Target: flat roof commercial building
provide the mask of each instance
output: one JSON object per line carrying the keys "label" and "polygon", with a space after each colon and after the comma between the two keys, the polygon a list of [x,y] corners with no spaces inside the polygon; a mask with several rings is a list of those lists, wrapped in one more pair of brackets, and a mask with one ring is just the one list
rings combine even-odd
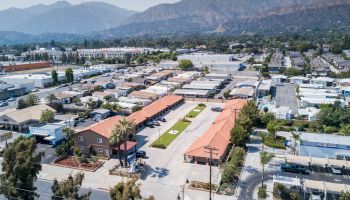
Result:
{"label": "flat roof commercial building", "polygon": [[231,142],[231,138],[230,131],[234,127],[236,118],[238,114],[243,107],[246,103],[246,100],[241,99],[229,100],[224,106],[223,110],[220,114],[215,120],[210,128],[189,147],[184,154],[185,161],[192,162],[199,164],[208,164],[210,156],[207,152],[208,147],[216,149],[213,158],[215,164],[220,165],[228,153]]}
{"label": "flat roof commercial building", "polygon": [[306,133],[302,132],[299,137],[300,138],[299,153],[300,156],[308,156],[322,158],[337,159],[342,160],[346,159],[346,160],[350,161],[350,136],[345,136],[328,134]]}
{"label": "flat roof commercial building", "polygon": [[207,90],[197,90],[181,89],[176,89],[174,92],[174,94],[179,95],[184,97],[199,98],[208,98],[210,96],[210,92]]}

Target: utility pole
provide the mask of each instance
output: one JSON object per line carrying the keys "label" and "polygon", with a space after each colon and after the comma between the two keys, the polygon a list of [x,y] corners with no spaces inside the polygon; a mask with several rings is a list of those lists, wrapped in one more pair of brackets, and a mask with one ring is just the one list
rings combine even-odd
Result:
{"label": "utility pole", "polygon": [[205,152],[208,153],[209,153],[209,176],[210,174],[209,181],[209,200],[212,200],[212,194],[211,196],[212,190],[212,165],[213,155],[217,155],[217,153],[218,149],[214,147],[212,147],[208,145],[208,146],[203,147],[207,150],[209,150]]}

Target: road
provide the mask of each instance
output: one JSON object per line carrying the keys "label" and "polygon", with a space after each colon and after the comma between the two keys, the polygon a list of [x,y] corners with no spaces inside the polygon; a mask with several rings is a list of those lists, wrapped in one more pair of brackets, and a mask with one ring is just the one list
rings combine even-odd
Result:
{"label": "road", "polygon": [[[55,94],[59,93],[63,91],[67,91],[71,88],[75,88],[80,85],[82,84],[80,83],[74,83],[74,84],[66,86],[67,87],[53,87],[41,89],[40,88],[38,92],[33,92],[34,94],[38,96],[39,100],[46,100],[48,96],[52,93]],[[21,97],[17,97],[16,101],[10,102],[9,101],[9,105],[4,107],[0,107],[0,112],[5,111],[3,110],[15,108],[17,107],[17,103],[19,99],[23,98],[25,99],[28,95],[28,94]],[[106,77],[99,76],[92,78],[99,82],[102,81],[107,81],[111,80],[111,77]]]}
{"label": "road", "polygon": [[[52,191],[51,190],[51,186],[54,184],[52,183],[54,182],[41,179],[38,179],[35,184],[37,188],[37,193],[40,195],[39,200],[51,200]],[[110,200],[109,191],[102,190],[96,189],[91,189],[91,193],[90,200]],[[90,190],[89,188],[86,188],[82,187],[80,192],[83,193],[84,193]]]}
{"label": "road", "polygon": [[[253,174],[248,178],[241,182],[241,188],[240,193],[238,197],[238,199],[245,200],[252,200],[254,195],[254,192],[256,192],[255,188],[260,184],[261,184],[262,177],[262,173],[260,172]],[[265,172],[264,177],[264,181],[271,180],[273,179],[273,174],[274,176],[275,172],[269,171],[270,172]]]}

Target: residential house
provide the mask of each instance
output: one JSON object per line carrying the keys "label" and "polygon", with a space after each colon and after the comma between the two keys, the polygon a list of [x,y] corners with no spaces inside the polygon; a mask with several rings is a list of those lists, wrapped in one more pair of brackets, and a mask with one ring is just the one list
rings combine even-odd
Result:
{"label": "residential house", "polygon": [[[112,131],[121,118],[120,116],[113,116],[115,117],[108,118],[93,125],[89,127],[78,130],[76,130],[76,134],[74,136],[75,144],[79,149],[85,153],[90,154],[91,152],[95,152],[101,156],[109,157],[114,154],[117,154],[118,146],[120,144],[110,144],[109,139],[111,135]],[[162,116],[170,110],[178,106],[184,102],[183,98],[179,96],[169,95],[160,99],[145,107],[141,110],[133,113],[126,118],[131,121],[135,124],[135,129],[133,133],[143,128],[148,121],[151,121],[158,117]],[[132,142],[133,134],[130,134],[128,138],[127,145],[127,151],[134,151],[138,142]],[[123,145],[120,145],[121,150],[123,151]]]}

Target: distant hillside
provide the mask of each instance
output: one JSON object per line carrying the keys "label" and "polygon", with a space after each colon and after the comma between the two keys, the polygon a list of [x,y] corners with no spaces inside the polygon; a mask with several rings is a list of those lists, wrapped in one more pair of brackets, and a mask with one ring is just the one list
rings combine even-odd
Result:
{"label": "distant hillside", "polygon": [[306,9],[285,14],[274,14],[269,16],[256,18],[238,20],[234,20],[226,22],[221,26],[223,32],[230,34],[240,34],[244,32],[256,32],[268,34],[270,33],[297,32],[311,30],[341,30],[350,31],[350,5],[337,5],[322,8],[314,9]]}
{"label": "distant hillside", "polygon": [[[244,23],[249,22],[249,31],[259,27],[259,23],[263,23],[264,18],[268,26],[268,20],[273,20],[275,16],[282,16],[285,22],[293,22],[293,17],[301,13],[306,20],[301,22],[306,26],[311,25],[314,27],[319,24],[313,22],[319,21],[323,18],[316,19],[313,13],[321,13],[325,20],[329,20],[338,19],[336,12],[327,13],[328,9],[332,10],[336,9],[335,6],[346,6],[350,5],[350,0],[259,0],[183,0],[174,4],[162,4],[151,8],[141,13],[135,14],[124,21],[120,27],[111,30],[107,33],[116,35],[131,34],[140,35],[144,34],[184,32],[200,32],[207,31],[212,32],[216,30],[226,33],[240,32],[245,31]],[[282,25],[271,23],[275,26],[280,26],[277,28],[282,28]],[[231,25],[240,25],[239,29]],[[311,9],[312,13],[307,13]],[[275,28],[271,25],[271,29]]]}
{"label": "distant hillside", "polygon": [[114,6],[109,4],[97,2],[84,3],[77,5],[72,5],[65,1],[61,1],[54,4],[46,6],[44,5],[39,5],[24,9],[19,9],[13,8],[2,11],[0,11],[0,31],[14,31],[33,34],[52,33],[72,33],[81,34],[116,27],[125,19],[136,13],[135,11],[131,11]]}

